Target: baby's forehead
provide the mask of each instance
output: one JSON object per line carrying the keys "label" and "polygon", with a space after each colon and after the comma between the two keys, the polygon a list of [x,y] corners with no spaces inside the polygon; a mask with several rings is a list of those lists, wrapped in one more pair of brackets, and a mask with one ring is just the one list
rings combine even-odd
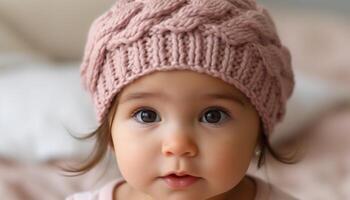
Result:
{"label": "baby's forehead", "polygon": [[169,102],[177,100],[188,103],[200,102],[200,101],[204,102],[212,100],[224,100],[236,103],[243,107],[251,103],[246,96],[237,90],[233,91],[215,90],[207,91],[209,90],[195,91],[191,93],[185,93],[181,92],[173,93],[170,91],[165,92],[160,90],[154,90],[151,88],[147,89],[141,90],[140,89],[130,90],[126,92],[122,92],[118,97],[118,104],[122,104],[131,103],[135,101],[150,100],[160,100],[163,102]]}
{"label": "baby's forehead", "polygon": [[179,93],[188,91],[195,95],[200,95],[210,93],[217,93],[215,92],[234,94],[240,96],[245,96],[234,84],[226,82],[221,79],[205,73],[201,73],[193,71],[187,70],[173,70],[171,71],[158,71],[147,74],[144,75],[135,79],[124,86],[121,93],[129,93],[137,91],[145,92],[152,91],[164,91],[165,94],[167,91],[174,92],[178,91]]}
{"label": "baby's forehead", "polygon": [[244,102],[248,100],[244,94],[233,84],[228,83],[220,79],[207,74],[195,72],[187,70],[175,70],[171,71],[161,71],[155,72],[142,76],[126,85],[124,87],[120,93],[121,101],[145,97],[156,97],[166,99],[166,97],[188,97],[188,99],[201,98],[199,99],[208,98],[233,98]]}

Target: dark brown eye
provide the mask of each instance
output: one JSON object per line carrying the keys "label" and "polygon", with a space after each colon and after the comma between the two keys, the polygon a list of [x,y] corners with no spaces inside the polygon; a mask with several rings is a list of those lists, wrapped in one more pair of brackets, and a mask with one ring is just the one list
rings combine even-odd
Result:
{"label": "dark brown eye", "polygon": [[202,121],[209,123],[221,123],[231,117],[230,116],[228,113],[220,109],[216,108],[212,109],[210,109],[210,110],[204,113],[203,119]]}
{"label": "dark brown eye", "polygon": [[154,122],[157,118],[158,117],[157,113],[151,110],[147,109],[143,109],[138,111],[134,114],[134,116],[139,122],[144,123],[150,123]]}

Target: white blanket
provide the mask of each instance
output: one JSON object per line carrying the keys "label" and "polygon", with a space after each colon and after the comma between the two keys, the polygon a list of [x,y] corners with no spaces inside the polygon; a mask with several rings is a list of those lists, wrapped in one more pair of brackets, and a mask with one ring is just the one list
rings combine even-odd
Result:
{"label": "white blanket", "polygon": [[93,108],[89,98],[80,85],[78,63],[72,63],[57,65],[31,60],[24,56],[16,55],[18,56],[0,56],[0,66],[7,66],[0,68],[0,91],[1,95],[0,100],[0,154],[3,156],[13,158],[23,161],[39,161],[77,155],[78,154],[85,154],[92,144],[79,142],[75,140],[69,135],[68,130],[78,134],[93,130],[96,125]]}

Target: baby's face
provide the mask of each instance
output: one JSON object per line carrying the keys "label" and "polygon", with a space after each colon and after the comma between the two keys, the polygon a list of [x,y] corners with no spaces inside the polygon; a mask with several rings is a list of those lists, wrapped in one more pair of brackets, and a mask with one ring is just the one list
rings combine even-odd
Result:
{"label": "baby's face", "polygon": [[[257,113],[242,93],[232,86],[220,80],[207,75],[189,71],[168,71],[164,72],[158,72],[142,77],[124,88],[119,97],[119,101],[112,126],[112,135],[115,152],[120,172],[133,189],[156,199],[180,199],[184,200],[197,199],[209,199],[230,190],[236,186],[245,175],[256,145],[259,131],[259,118]],[[167,184],[163,176],[172,171],[185,171],[190,175],[200,177],[192,184],[183,188],[176,188]],[[232,99],[216,98],[211,95],[231,96]],[[155,95],[135,95],[141,93],[153,93]]]}

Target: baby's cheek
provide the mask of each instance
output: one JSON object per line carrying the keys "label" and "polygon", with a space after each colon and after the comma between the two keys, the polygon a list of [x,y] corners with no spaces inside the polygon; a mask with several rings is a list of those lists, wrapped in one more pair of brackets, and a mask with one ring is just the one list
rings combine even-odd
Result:
{"label": "baby's cheek", "polygon": [[115,148],[115,152],[118,166],[122,175],[128,182],[131,185],[138,188],[144,186],[151,175],[152,171],[151,161],[152,159],[143,148],[142,146],[134,142],[123,142],[121,141],[116,143],[120,146]]}
{"label": "baby's cheek", "polygon": [[215,151],[211,151],[209,158],[207,162],[207,167],[206,169],[208,176],[207,178],[216,185],[221,185],[221,187],[226,187],[231,188],[238,184],[239,182],[244,176],[248,167],[249,162],[247,160],[245,153],[229,147],[220,147]]}

